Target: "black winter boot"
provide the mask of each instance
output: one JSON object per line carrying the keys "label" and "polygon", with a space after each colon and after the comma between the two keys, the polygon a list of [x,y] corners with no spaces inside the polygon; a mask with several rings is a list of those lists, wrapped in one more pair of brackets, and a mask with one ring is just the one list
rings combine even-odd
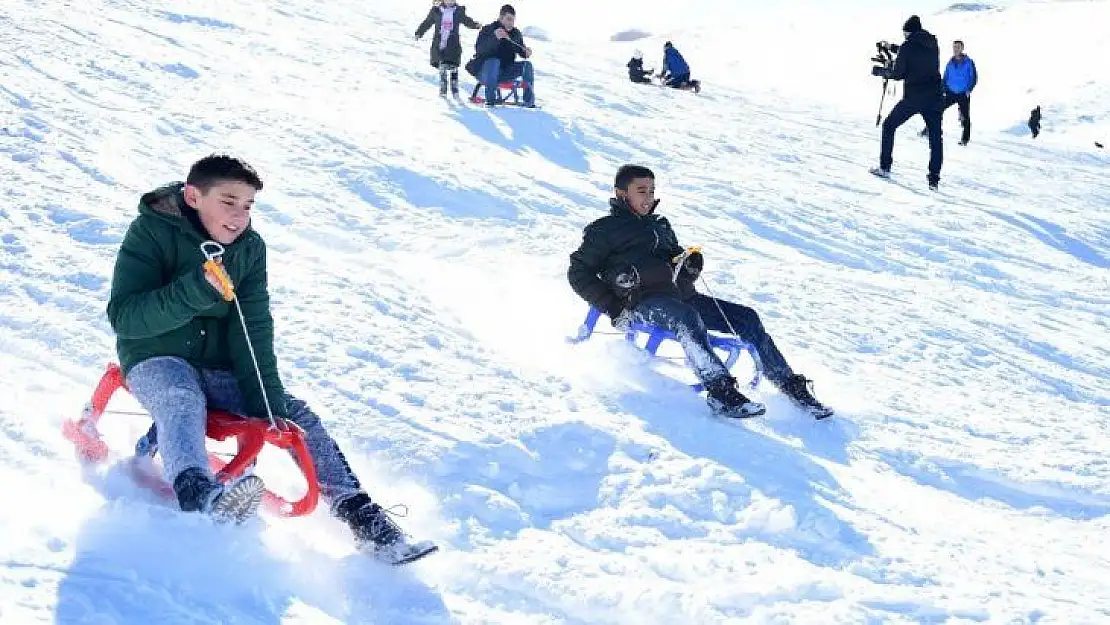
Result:
{"label": "black winter boot", "polygon": [[437,551],[438,547],[429,541],[411,543],[400,528],[393,522],[388,513],[377,504],[372,502],[364,492],[345,499],[336,506],[335,515],[348,523],[354,533],[357,547],[368,552],[379,560],[395,566],[415,561]]}
{"label": "black winter boot", "polygon": [[394,523],[380,506],[371,502],[370,496],[361,493],[347,498],[338,505],[336,511],[336,516],[348,523],[355,536],[356,544],[361,547],[369,543],[378,546],[387,546],[405,538],[402,530]]}
{"label": "black winter boot", "polygon": [[765,413],[764,405],[750,400],[739,391],[736,379],[731,376],[724,376],[706,384],[707,396],[707,402],[713,412],[722,416],[737,418],[747,418],[761,415]]}
{"label": "black winter boot", "polygon": [[813,382],[801,374],[794,374],[784,382],[781,388],[782,392],[802,408],[806,410],[816,419],[824,419],[834,414],[833,410],[825,406],[815,398],[812,392]]}
{"label": "black winter boot", "polygon": [[207,512],[224,487],[200,468],[188,468],[181,472],[174,481],[173,488],[178,498],[180,509],[185,512]]}
{"label": "black winter boot", "polygon": [[190,468],[181,472],[175,480],[173,485],[181,510],[187,512],[201,512],[209,515],[219,523],[231,522],[241,523],[255,514],[261,502],[264,488],[261,478],[253,475],[244,476],[226,485],[221,484],[199,468]]}

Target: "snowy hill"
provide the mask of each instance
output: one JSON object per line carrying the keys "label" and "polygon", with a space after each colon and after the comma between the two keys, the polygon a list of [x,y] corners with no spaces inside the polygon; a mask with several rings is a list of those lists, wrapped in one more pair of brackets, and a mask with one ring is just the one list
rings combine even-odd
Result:
{"label": "snowy hill", "polygon": [[[963,37],[984,78],[973,103],[973,142],[958,148],[955,111],[946,116],[946,159],[939,193],[925,188],[926,147],[911,120],[896,140],[894,184],[867,175],[877,158],[879,82],[867,75],[874,40],[897,38],[905,3],[783,4],[697,0],[676,16],[673,2],[517,2],[518,24],[534,28],[539,110],[486,110],[442,102],[427,57],[428,39],[411,41],[427,2],[164,2],[52,3],[23,0],[0,14],[5,46],[0,61],[0,460],[0,623],[1098,623],[1110,621],[1110,465],[1110,270],[1110,157],[1091,142],[1107,138],[1107,2],[1030,2],[973,12],[914,7],[941,42]],[[142,192],[181,177],[198,157],[223,149],[251,161],[266,181],[253,220],[269,244],[278,356],[287,386],[319,411],[378,501],[407,504],[406,530],[440,542],[443,552],[407,570],[387,570],[354,553],[344,528],[325,514],[231,530],[175,512],[113,471],[83,472],[59,426],[77,415],[115,349],[104,312],[114,255]],[[721,423],[658,362],[610,336],[567,345],[587,309],[566,285],[566,264],[585,224],[605,212],[615,167],[633,160],[655,168],[662,205],[684,244],[703,245],[713,294],[754,306],[796,370],[811,376],[838,416],[819,424],[799,414],[768,384],[757,392],[769,415],[744,423]],[[623,67],[633,47],[643,49],[649,66],[671,38],[707,86],[700,95],[629,84]],[[108,415],[103,423],[117,450],[126,451],[149,422],[139,415]],[[259,469],[270,484],[293,492],[298,476],[272,456]],[[1034,142],[1022,128],[1034,105],[1045,106],[1045,133]],[[482,22],[492,21],[501,2],[474,2],[467,9]]]}

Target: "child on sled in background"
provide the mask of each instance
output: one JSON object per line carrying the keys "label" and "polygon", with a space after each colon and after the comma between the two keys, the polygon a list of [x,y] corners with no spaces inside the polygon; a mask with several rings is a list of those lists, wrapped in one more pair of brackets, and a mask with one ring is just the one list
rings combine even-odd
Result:
{"label": "child on sled in background", "polygon": [[634,52],[632,57],[626,66],[628,69],[630,81],[641,84],[652,84],[651,75],[655,70],[644,70],[643,65],[643,55],[641,51],[637,49]]}

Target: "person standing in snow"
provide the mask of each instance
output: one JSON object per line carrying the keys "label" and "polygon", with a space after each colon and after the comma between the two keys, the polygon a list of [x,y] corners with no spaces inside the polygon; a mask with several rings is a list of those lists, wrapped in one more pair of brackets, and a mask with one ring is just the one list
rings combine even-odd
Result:
{"label": "person standing in snow", "polygon": [[434,26],[434,35],[432,39],[430,51],[430,65],[440,70],[440,96],[446,96],[449,78],[451,94],[458,97],[458,69],[461,64],[462,49],[459,30],[461,25],[473,29],[480,29],[481,25],[466,14],[466,6],[457,5],[455,0],[437,0],[422,23],[418,27],[415,33],[415,39],[420,40],[427,31]]}
{"label": "person standing in snow", "polygon": [[642,52],[637,49],[634,52],[632,57],[626,66],[628,69],[630,81],[640,84],[652,84],[651,74],[655,70],[644,70],[643,65]]}
{"label": "person standing in snow", "polygon": [[[304,431],[322,495],[334,515],[349,524],[358,545],[386,558],[412,553],[403,532],[369,496],[351,470],[341,450],[305,402],[287,394],[281,380],[274,351],[274,324],[270,309],[267,252],[263,237],[251,227],[250,212],[263,185],[257,173],[243,161],[226,155],[210,155],[193,164],[185,181],[172,183],[141,195],[137,215],[125,234],[115,262],[106,314],[116,335],[116,348],[128,390],[153,418],[157,449],[182,511],[208,513],[221,520],[242,520],[254,514],[262,496],[262,479],[250,474],[224,486],[211,473],[205,445],[208,408],[214,408],[245,416],[266,418],[270,415],[292,421]],[[216,242],[224,248],[218,264],[210,264],[200,246],[213,247]],[[240,307],[244,323],[233,308]]]}
{"label": "person standing in snow", "polygon": [[1032,138],[1036,139],[1040,133],[1041,127],[1041,119],[1042,117],[1040,104],[1031,110],[1029,119],[1027,124],[1031,131]]}
{"label": "person standing in snow", "polygon": [[683,57],[669,40],[664,45],[664,54],[663,71],[659,76],[666,86],[679,89],[693,89],[696,93],[700,91],[700,81],[690,79],[691,73],[689,66]]}
{"label": "person standing in snow", "polygon": [[957,39],[953,44],[953,55],[947,64],[943,76],[945,87],[945,110],[953,104],[957,104],[962,128],[962,135],[959,145],[967,145],[970,139],[971,124],[970,115],[970,96],[977,83],[978,77],[976,66],[972,59],[964,54],[964,43]]}
{"label": "person standing in snow", "polygon": [[[954,104],[957,104],[962,130],[962,135],[959,143],[962,147],[967,145],[970,139],[971,124],[970,115],[970,96],[977,83],[978,76],[975,64],[971,58],[964,54],[964,43],[957,39],[953,44],[953,56],[948,62],[943,74],[944,92],[944,112]],[[920,135],[926,137],[928,130],[924,129]]]}
{"label": "person standing in snow", "polygon": [[878,68],[876,75],[892,80],[901,80],[905,83],[902,100],[894,106],[882,124],[882,132],[879,167],[870,170],[872,174],[885,178],[889,177],[893,159],[894,134],[898,128],[913,116],[919,114],[924,118],[929,139],[930,155],[927,178],[930,188],[936,189],[939,183],[943,154],[941,119],[943,110],[943,85],[939,69],[939,48],[936,38],[922,27],[919,17],[914,14],[905,23],[902,30],[906,41],[900,46],[887,46],[898,53],[892,68]]}
{"label": "person standing in snow", "polygon": [[730,333],[732,327],[741,339],[754,345],[768,380],[816,418],[826,418],[833,413],[813,396],[808,378],[793,372],[753,309],[698,293],[694,287],[704,265],[702,253],[682,248],[667,219],[656,212],[660,201],[655,198],[655,175],[649,168],[632,164],[622,166],[616,174],[609,214],[585,226],[580,247],[571,254],[567,275],[571,288],[590,305],[608,315],[614,327],[625,330],[634,322],[649,324],[669,330],[677,336],[699,380],[705,385],[711,410],[728,417],[753,417],[765,413],[763,405],[749,400],[738,388],[737,382],[708,343],[708,330]]}
{"label": "person standing in snow", "polygon": [[[483,27],[477,36],[475,56],[467,63],[467,70],[485,85],[485,103],[488,108],[503,103],[499,101],[499,83],[520,78],[526,83],[523,92],[523,105],[530,108],[535,107],[534,82],[534,73],[531,61],[532,50],[525,45],[521,31],[515,27],[516,13],[512,5],[506,4],[501,7],[499,19]],[[517,54],[526,60],[516,61]]]}

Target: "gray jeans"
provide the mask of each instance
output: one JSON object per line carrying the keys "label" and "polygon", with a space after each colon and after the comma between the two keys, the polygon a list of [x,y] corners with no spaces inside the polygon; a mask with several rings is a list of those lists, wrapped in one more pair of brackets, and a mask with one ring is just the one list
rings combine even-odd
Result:
{"label": "gray jeans", "polygon": [[[240,415],[244,414],[243,398],[235,378],[229,371],[199,370],[178,357],[156,357],[141,362],[132,368],[127,377],[127,385],[132,395],[152,416],[157,430],[158,450],[162,457],[166,478],[171,484],[183,470],[196,467],[210,474],[206,444],[207,408],[219,409]],[[305,402],[287,395],[289,418],[305,431],[306,445],[314,463],[322,497],[333,507],[348,497],[363,492],[340,449]]]}

